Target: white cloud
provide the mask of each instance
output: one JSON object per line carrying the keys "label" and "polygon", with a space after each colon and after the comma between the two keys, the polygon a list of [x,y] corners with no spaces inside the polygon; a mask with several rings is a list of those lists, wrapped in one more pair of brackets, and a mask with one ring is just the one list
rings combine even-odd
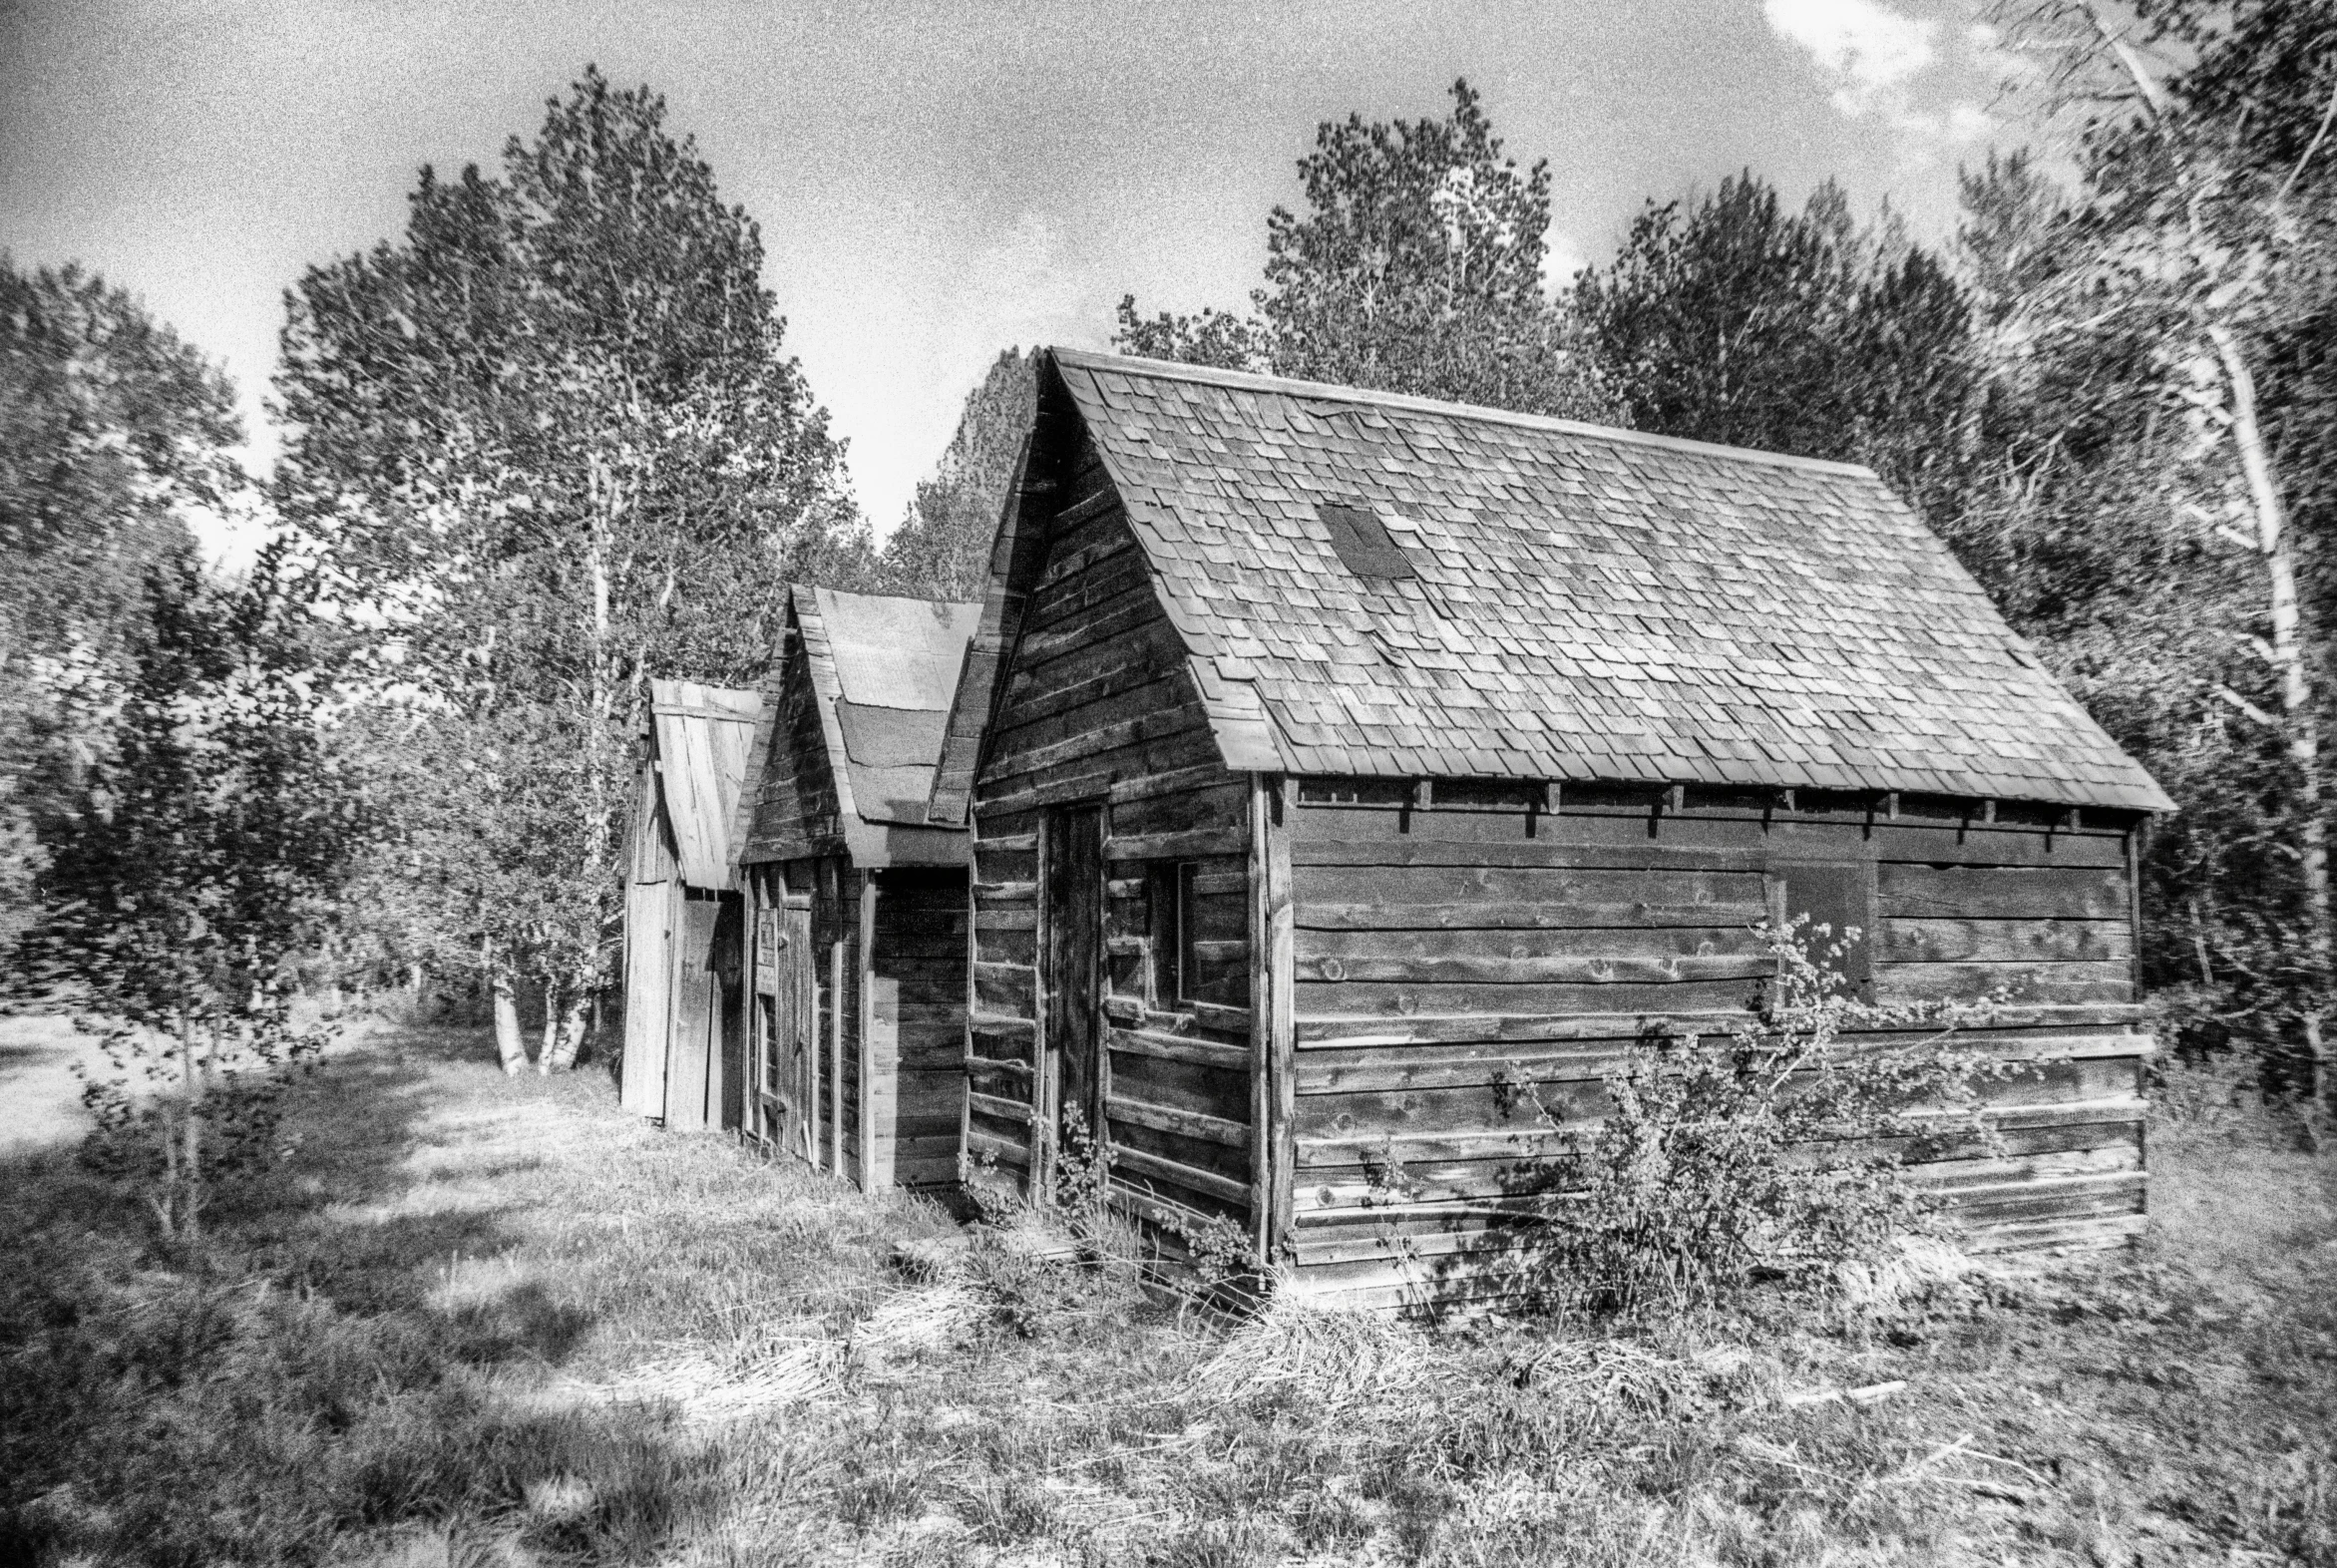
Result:
{"label": "white cloud", "polygon": [[1846,115],[1856,117],[1888,100],[1935,60],[1936,22],[1906,16],[1871,0],[1765,0],[1764,16],[1771,29],[1807,51],[1834,83],[1833,103]]}
{"label": "white cloud", "polygon": [[[1937,108],[1918,107],[1914,97],[1917,79],[1943,63],[1938,22],[1904,14],[1874,0],[1764,0],[1764,17],[1772,32],[1806,52],[1832,89],[1829,101],[1848,119],[1872,119],[1888,125],[1909,142],[1927,150],[1965,147],[1986,138],[1995,127],[1992,118],[1976,103],[1958,100]],[[1994,56],[1997,41],[1992,29],[1977,24],[1961,34],[1964,51],[1983,65]]]}

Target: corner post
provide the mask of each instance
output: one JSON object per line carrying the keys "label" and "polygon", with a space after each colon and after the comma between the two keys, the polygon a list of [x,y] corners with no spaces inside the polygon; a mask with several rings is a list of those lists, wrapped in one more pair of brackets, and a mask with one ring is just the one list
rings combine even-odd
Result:
{"label": "corner post", "polygon": [[1295,1106],[1295,1012],[1292,988],[1295,972],[1295,935],[1290,842],[1297,799],[1296,784],[1284,775],[1253,773],[1250,807],[1252,1097],[1252,1184],[1253,1243],[1261,1259],[1271,1268],[1288,1243],[1295,1178],[1295,1146],[1292,1129]]}
{"label": "corner post", "polygon": [[863,1191],[872,1192],[892,1185],[890,1169],[879,1170],[876,1112],[880,1098],[875,1081],[877,1064],[873,972],[876,909],[879,892],[876,873],[865,870],[860,873],[860,898],[856,965],[859,987],[857,1014],[858,1024],[860,1153]]}

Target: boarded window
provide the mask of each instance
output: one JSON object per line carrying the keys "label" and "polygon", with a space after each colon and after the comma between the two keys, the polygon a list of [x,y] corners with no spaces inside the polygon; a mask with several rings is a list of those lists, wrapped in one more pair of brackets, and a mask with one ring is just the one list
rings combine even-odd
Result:
{"label": "boarded window", "polygon": [[1149,949],[1152,961],[1151,990],[1155,1002],[1165,1004],[1193,1000],[1200,980],[1195,956],[1194,883],[1197,867],[1191,862],[1159,862],[1147,866],[1149,910]]}
{"label": "boarded window", "polygon": [[1414,567],[1372,512],[1358,506],[1329,502],[1318,505],[1319,516],[1329,530],[1334,551],[1350,572],[1359,577],[1388,580],[1416,578]]}
{"label": "boarded window", "polygon": [[1815,963],[1842,976],[1850,984],[1849,994],[1861,1000],[1870,997],[1874,943],[1875,873],[1871,862],[1774,863],[1767,873],[1771,923],[1782,929],[1797,927],[1794,933]]}

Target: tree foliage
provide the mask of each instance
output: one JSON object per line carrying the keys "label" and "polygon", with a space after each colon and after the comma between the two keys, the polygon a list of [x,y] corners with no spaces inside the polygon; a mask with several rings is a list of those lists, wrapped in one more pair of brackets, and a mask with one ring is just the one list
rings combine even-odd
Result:
{"label": "tree foliage", "polygon": [[1997,20],[2055,62],[2035,108],[2037,130],[2069,149],[2078,180],[2057,190],[2017,158],[1967,178],[1965,239],[1983,353],[1982,463],[1960,547],[2096,714],[2160,777],[2182,809],[2156,833],[2146,871],[2145,976],[2167,992],[2191,1042],[2246,1044],[2318,1071],[2331,980],[2323,747],[2332,585],[2327,553],[2333,482],[2325,362],[2337,270],[2337,172],[2313,139],[2337,99],[2337,12],[2327,5],[2147,5],[2139,32],[2096,5],[2008,5]]}
{"label": "tree foliage", "polygon": [[987,580],[992,542],[1035,411],[1037,355],[1010,348],[1000,352],[979,385],[969,393],[956,431],[933,476],[919,484],[902,524],[886,543],[881,564],[882,580],[890,591],[935,598],[978,598]]}
{"label": "tree foliage", "polygon": [[1890,220],[1861,231],[1839,187],[1822,185],[1798,212],[1787,209],[1774,189],[1748,170],[1695,203],[1652,204],[1636,221],[1613,263],[1581,275],[1574,292],[1585,333],[1633,428],[1797,455],[1870,463],[1927,512],[1948,511],[1961,489],[1973,379],[1965,294],[1942,259],[1906,241]]}
{"label": "tree foliage", "polygon": [[[317,944],[336,920],[340,885],[364,824],[324,736],[309,594],[280,541],[264,552],[247,581],[231,587],[207,582],[185,550],[149,572],[149,624],[109,747],[46,836],[54,857],[43,879],[45,918],[32,939],[35,976],[68,988],[105,1036],[119,1076],[93,1081],[87,1098],[100,1117],[98,1145],[115,1167],[144,1178],[164,1235],[195,1237],[208,1186],[221,1174],[266,1153],[267,1101],[284,1068],[315,1049],[320,1035],[293,1019],[294,961]],[[155,1092],[138,1091],[133,1075],[155,1079]]]}
{"label": "tree foliage", "polygon": [[439,901],[461,924],[425,947],[477,950],[505,981],[525,968],[554,991],[573,1019],[599,983],[615,912],[613,858],[650,673],[736,684],[758,678],[773,641],[784,584],[798,578],[858,581],[870,571],[868,539],[842,487],[841,450],[783,342],[784,324],[761,281],[761,234],[744,210],[721,203],[711,171],[647,88],[620,92],[588,69],[529,142],[510,141],[497,178],[470,167],[450,183],[424,170],[402,238],[310,271],[288,295],[278,396],[288,433],[275,501],[334,572],[383,682],[415,696],[420,727],[452,726],[425,748],[461,761],[458,774],[415,778],[409,834],[454,839],[423,858],[451,878]]}
{"label": "tree foliage", "polygon": [[0,944],[29,919],[40,824],[70,807],[84,765],[105,743],[106,716],[117,702],[146,623],[142,579],[191,547],[187,518],[197,509],[229,507],[243,486],[229,450],[240,436],[225,377],[125,291],[75,266],[21,270],[0,252]]}
{"label": "tree foliage", "polygon": [[1265,286],[1252,292],[1250,318],[1208,308],[1198,316],[1141,313],[1130,295],[1120,305],[1117,346],[1131,353],[1563,416],[1593,416],[1605,410],[1607,401],[1577,344],[1572,318],[1544,289],[1551,183],[1546,160],[1522,170],[1506,154],[1466,80],[1452,88],[1453,110],[1445,119],[1365,124],[1359,115],[1319,126],[1316,150],[1298,163],[1305,213],[1277,206],[1269,216]]}

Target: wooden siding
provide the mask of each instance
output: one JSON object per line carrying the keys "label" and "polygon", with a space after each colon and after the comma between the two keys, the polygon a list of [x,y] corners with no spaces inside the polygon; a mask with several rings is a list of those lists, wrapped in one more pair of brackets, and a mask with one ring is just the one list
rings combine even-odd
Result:
{"label": "wooden siding", "polygon": [[[1248,781],[1223,768],[1200,698],[1115,493],[1090,449],[1081,451],[1064,483],[1028,485],[1017,529],[1039,534],[996,692],[974,789],[974,950],[967,1059],[967,1151],[1027,1188],[1053,1154],[1058,1064],[1047,1059],[1043,1021],[1041,848],[1047,812],[1076,803],[1104,808],[1102,1099],[1114,1194],[1168,1254],[1182,1253],[1174,1226],[1217,1216],[1252,1225],[1255,1151],[1250,1024]],[[1182,996],[1161,993],[1150,874],[1182,864],[1186,873],[1194,971]]]}
{"label": "wooden siding", "polygon": [[1298,804],[1291,815],[1295,1078],[1287,1249],[1300,1289],[1386,1307],[1497,1289],[1510,1262],[1504,1215],[1566,1180],[1568,1139],[1605,1113],[1604,1078],[1648,1031],[1721,1030],[1739,1018],[1771,962],[1750,930],[1802,867],[1871,868],[1870,993],[1885,1003],[2004,994],[1990,1025],[1959,1037],[2022,1065],[1986,1091],[2004,1148],[1952,1145],[1922,1170],[1987,1247],[2106,1242],[2138,1230],[2143,1203],[2142,1061],[2150,1049],[2135,999],[2127,822],[2070,827],[2066,811],[1989,823],[1978,802],[1892,816],[1889,801],[1698,805],[1666,792],[1608,791],[1558,809],[1441,806],[1415,798]]}
{"label": "wooden siding", "polygon": [[869,1016],[872,1124],[871,1145],[877,1185],[938,1186],[957,1181],[965,1075],[963,1064],[969,954],[969,916],[966,872],[953,869],[902,869],[876,873]]}
{"label": "wooden siding", "polygon": [[[767,991],[754,976],[751,941],[741,991],[755,1000],[743,1068],[763,1093],[808,1097],[806,1136],[792,1142],[770,1116],[759,1093],[748,1093],[747,1136],[871,1191],[893,1186],[936,1186],[958,1179],[969,918],[964,872],[943,867],[861,873],[842,857],[818,857],[762,866],[753,874],[743,929],[752,932],[759,912],[782,916],[783,889],[790,884],[808,900],[806,954],[779,951]],[[776,1045],[788,1032],[781,1018],[798,966],[808,966],[811,1063],[801,1078],[791,1074]]]}
{"label": "wooden siding", "polygon": [[748,759],[747,787],[752,807],[738,855],[745,864],[844,852],[840,801],[812,671],[812,660],[828,658],[824,640],[808,630],[789,637],[766,689],[766,729]]}

